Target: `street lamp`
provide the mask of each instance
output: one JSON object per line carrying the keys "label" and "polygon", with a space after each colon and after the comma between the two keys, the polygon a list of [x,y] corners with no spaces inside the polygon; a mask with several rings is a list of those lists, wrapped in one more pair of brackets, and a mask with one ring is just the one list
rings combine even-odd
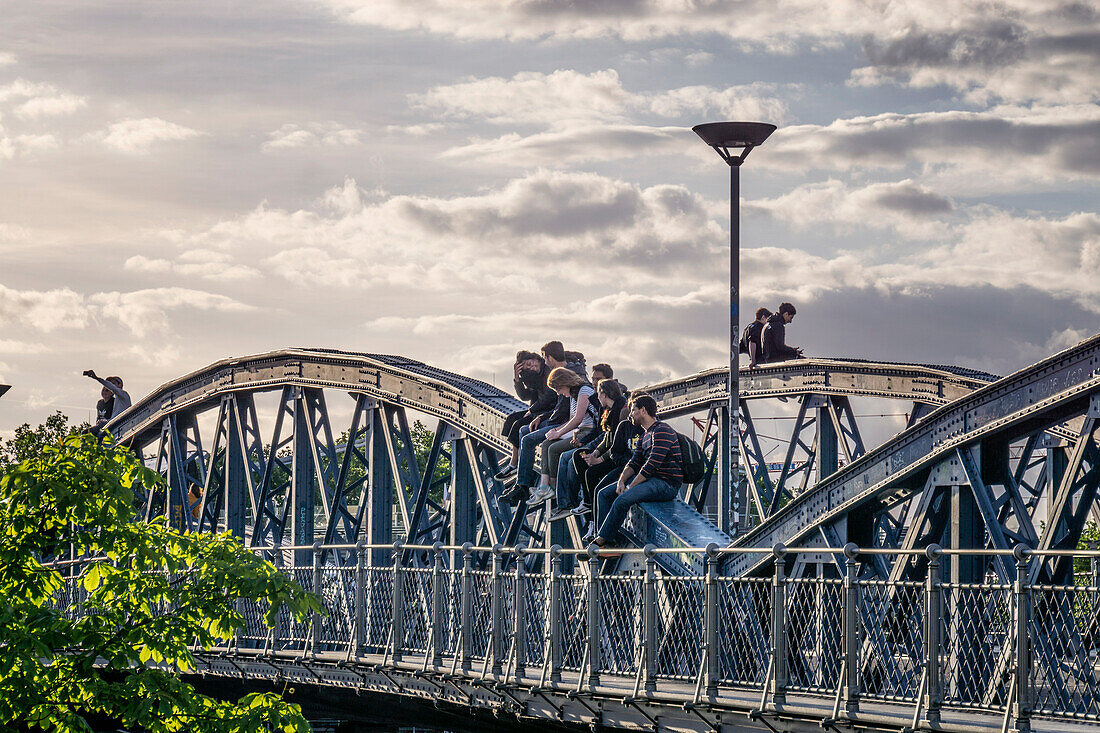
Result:
{"label": "street lamp", "polygon": [[777,128],[773,124],[754,122],[717,122],[697,125],[691,129],[706,143],[714,149],[730,167],[730,359],[728,385],[729,389],[727,435],[729,469],[726,480],[720,484],[717,506],[720,528],[725,532],[736,535],[740,522],[733,509],[736,497],[735,488],[739,480],[739,420],[738,329],[739,307],[739,168],[753,148],[762,144]]}

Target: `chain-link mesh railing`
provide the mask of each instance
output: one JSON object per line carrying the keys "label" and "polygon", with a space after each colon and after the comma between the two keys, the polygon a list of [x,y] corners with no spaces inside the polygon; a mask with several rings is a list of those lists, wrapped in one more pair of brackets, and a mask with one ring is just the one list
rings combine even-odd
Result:
{"label": "chain-link mesh railing", "polygon": [[787,586],[786,609],[787,619],[786,623],[788,658],[788,688],[825,692],[833,691],[837,688],[843,645],[843,582],[839,580],[816,579],[790,580]]}
{"label": "chain-link mesh railing", "polygon": [[719,643],[722,654],[722,679],[731,684],[756,687],[764,685],[771,653],[769,633],[772,613],[772,597],[768,579],[759,578],[720,578],[719,611]]}

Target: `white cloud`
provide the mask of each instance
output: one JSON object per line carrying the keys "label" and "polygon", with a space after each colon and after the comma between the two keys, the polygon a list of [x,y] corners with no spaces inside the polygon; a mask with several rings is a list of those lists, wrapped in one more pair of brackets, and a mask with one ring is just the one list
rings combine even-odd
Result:
{"label": "white cloud", "polygon": [[258,278],[261,274],[252,267],[240,264],[228,264],[220,259],[205,259],[201,261],[188,261],[196,259],[193,252],[185,252],[180,255],[180,262],[161,258],[149,258],[142,255],[131,256],[124,263],[124,270],[157,274],[175,274],[190,277],[200,277],[214,281],[246,281]]}
{"label": "white cloud", "polygon": [[125,292],[111,292],[97,293],[88,297],[88,302],[104,317],[116,320],[128,328],[135,336],[143,337],[155,332],[165,332],[169,330],[167,311],[188,308],[205,311],[236,312],[251,311],[253,307],[223,295],[177,287],[168,287]]}
{"label": "white cloud", "polygon": [[9,327],[23,327],[48,332],[61,328],[82,328],[88,323],[88,313],[81,295],[68,288],[64,288],[45,291],[25,290],[16,290],[0,284],[0,324]]}
{"label": "white cloud", "polygon": [[564,68],[548,74],[537,72],[521,72],[508,79],[498,77],[472,78],[456,84],[435,87],[424,94],[410,95],[410,103],[435,114],[460,119],[477,119],[496,123],[542,124],[553,119],[555,128],[570,120],[598,120],[625,121],[630,114],[643,113],[672,118],[692,114],[783,121],[787,115],[786,105],[776,97],[776,85],[756,84],[717,89],[705,86],[691,86],[650,93],[638,93],[625,90],[616,71],[608,69],[586,74]]}
{"label": "white cloud", "polygon": [[38,119],[44,117],[59,116],[73,113],[87,105],[85,98],[70,94],[57,94],[50,96],[41,96],[30,99],[15,108],[16,116],[27,119]]}
{"label": "white cloud", "polygon": [[17,57],[13,53],[9,52],[0,52],[0,67],[8,66],[13,65],[17,62]]}
{"label": "white cloud", "polygon": [[127,154],[145,154],[157,143],[183,141],[195,138],[203,134],[199,131],[158,118],[143,118],[139,119],[127,119],[112,124],[105,130],[92,136],[108,147]]}
{"label": "white cloud", "polygon": [[334,121],[325,123],[311,123],[303,127],[293,123],[285,125],[269,134],[269,138],[260,148],[265,152],[307,147],[357,146],[362,144],[363,130],[344,127]]}
{"label": "white cloud", "polygon": [[10,339],[0,339],[0,353],[20,355],[29,354],[38,354],[47,353],[48,350],[44,344]]}

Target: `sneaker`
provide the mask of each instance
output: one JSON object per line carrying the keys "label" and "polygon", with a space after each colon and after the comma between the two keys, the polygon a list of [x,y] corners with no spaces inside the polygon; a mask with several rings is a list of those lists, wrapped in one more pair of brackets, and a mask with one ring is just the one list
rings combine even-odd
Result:
{"label": "sneaker", "polygon": [[581,543],[586,546],[592,543],[595,539],[595,532],[591,530],[581,538]]}
{"label": "sneaker", "polygon": [[573,516],[575,508],[567,506],[555,509],[554,509],[548,518],[548,521],[556,521],[568,517]]}
{"label": "sneaker", "polygon": [[570,510],[573,515],[582,516],[589,514],[592,510],[591,506],[590,506],[583,502],[581,502],[578,506],[574,507]]}
{"label": "sneaker", "polygon": [[541,486],[532,493],[529,500],[532,504],[536,504],[544,502],[555,496],[556,492],[554,488],[547,485]]}
{"label": "sneaker", "polygon": [[517,472],[517,467],[510,464],[507,464],[503,469],[496,473],[494,477],[496,480],[503,481],[513,475]]}
{"label": "sneaker", "polygon": [[517,485],[501,495],[500,500],[511,506],[515,506],[528,497],[529,493],[529,488],[521,485]]}

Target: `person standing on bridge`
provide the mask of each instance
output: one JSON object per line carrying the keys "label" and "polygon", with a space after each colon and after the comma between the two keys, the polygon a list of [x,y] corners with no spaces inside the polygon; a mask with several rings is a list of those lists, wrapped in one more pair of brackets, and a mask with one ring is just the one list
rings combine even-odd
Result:
{"label": "person standing on bridge", "polygon": [[597,493],[596,524],[599,528],[593,542],[600,547],[615,546],[619,541],[619,531],[632,505],[642,502],[671,501],[675,499],[683,481],[682,459],[677,434],[669,425],[657,418],[657,406],[653,397],[643,394],[632,397],[629,403],[629,419],[644,431],[640,445],[622,471],[615,485],[604,488]]}
{"label": "person standing on bridge", "polygon": [[791,303],[785,302],[780,305],[777,313],[768,318],[761,334],[761,343],[764,363],[780,362],[802,357],[802,349],[785,345],[785,326],[793,321],[797,311]]}
{"label": "person standing on bridge", "polygon": [[94,371],[89,369],[83,372],[84,376],[94,379],[102,385],[101,398],[97,403],[97,420],[90,432],[98,436],[107,422],[119,415],[132,405],[130,395],[123,389],[123,380],[117,376],[110,376],[105,379],[98,377]]}

